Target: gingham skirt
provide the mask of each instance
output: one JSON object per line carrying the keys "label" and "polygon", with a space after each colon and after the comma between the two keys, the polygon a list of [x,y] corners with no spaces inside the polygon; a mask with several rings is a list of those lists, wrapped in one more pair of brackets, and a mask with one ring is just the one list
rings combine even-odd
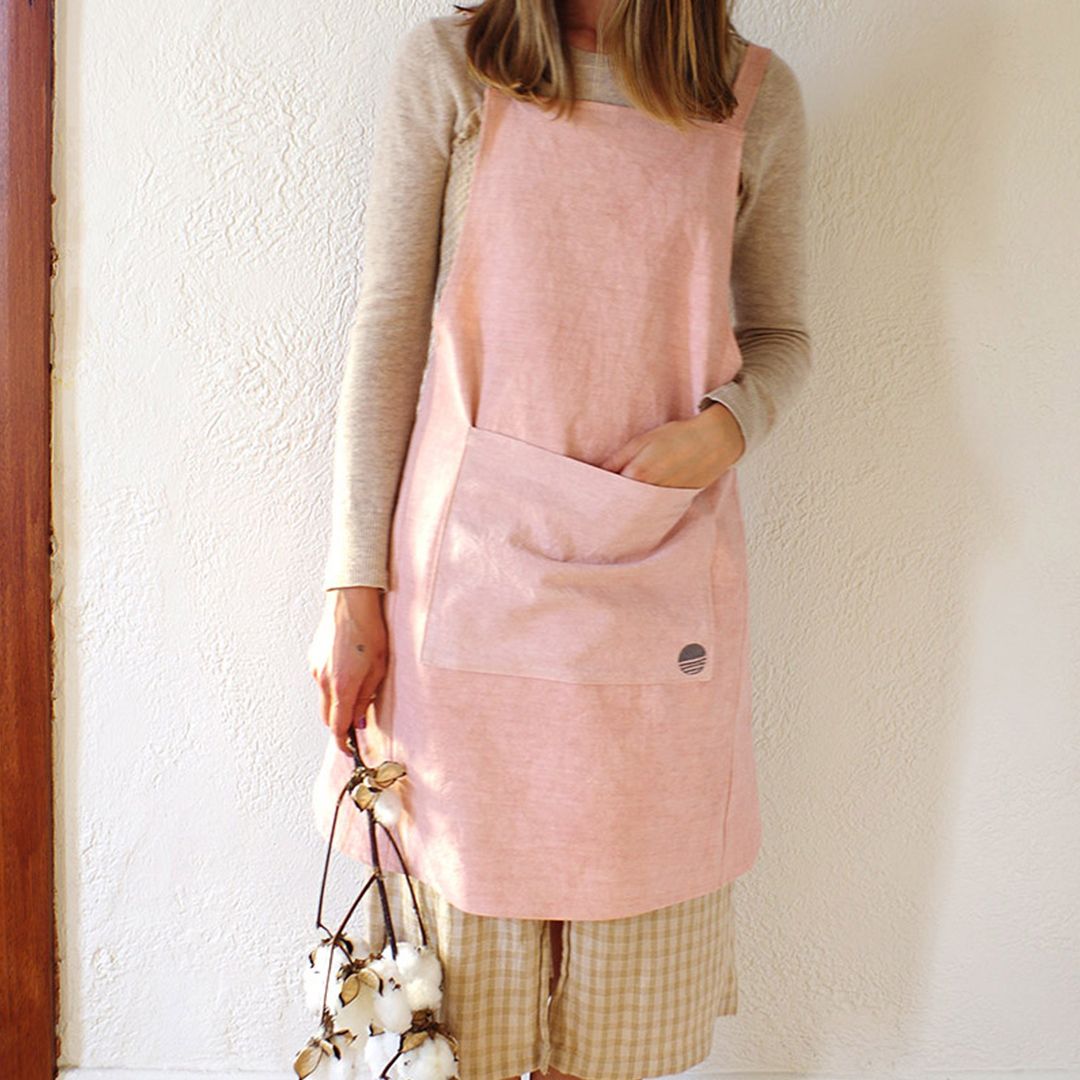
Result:
{"label": "gingham skirt", "polygon": [[[704,1060],[711,1051],[716,1017],[738,1011],[731,883],[705,895],[635,916],[607,920],[555,923],[548,920],[492,917],[465,912],[449,904],[434,887],[413,877],[413,886],[430,945],[435,947],[443,967],[443,1003],[435,1015],[459,1041],[459,1080],[499,1080],[552,1069],[587,1080],[626,1080],[679,1073]],[[421,939],[406,881],[401,872],[384,870],[390,908],[397,937],[418,943]],[[384,923],[377,888],[369,888],[350,921],[377,949],[385,946]]]}

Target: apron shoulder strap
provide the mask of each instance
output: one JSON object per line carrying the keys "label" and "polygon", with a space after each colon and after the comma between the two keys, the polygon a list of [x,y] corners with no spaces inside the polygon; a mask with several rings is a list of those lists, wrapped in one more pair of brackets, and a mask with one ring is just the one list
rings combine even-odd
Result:
{"label": "apron shoulder strap", "polygon": [[733,90],[737,99],[736,108],[727,121],[733,128],[744,129],[771,55],[771,49],[752,43],[748,43],[734,82]]}

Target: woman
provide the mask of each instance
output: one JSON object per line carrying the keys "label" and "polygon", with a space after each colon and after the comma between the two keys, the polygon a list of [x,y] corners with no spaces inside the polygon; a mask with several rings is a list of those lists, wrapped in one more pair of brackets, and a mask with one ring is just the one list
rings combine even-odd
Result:
{"label": "woman", "polygon": [[[715,1017],[737,1011],[730,883],[753,865],[761,839],[751,742],[745,548],[735,469],[774,429],[801,387],[812,359],[804,315],[805,120],[796,76],[780,57],[732,32],[723,0],[485,1],[413,27],[398,51],[376,133],[374,172],[365,220],[364,271],[336,424],[333,519],[325,615],[310,655],[330,736],[312,798],[323,835],[353,763],[344,739],[355,725],[365,761],[398,760],[407,767],[398,835],[445,969],[444,1021],[459,1038],[461,1080],[501,1080],[524,1073],[615,1080],[678,1073],[708,1056]],[[358,811],[334,835],[339,850],[369,864],[367,829]],[[416,933],[401,874],[387,874],[396,925]],[[374,928],[382,920],[372,889],[362,916]]]}

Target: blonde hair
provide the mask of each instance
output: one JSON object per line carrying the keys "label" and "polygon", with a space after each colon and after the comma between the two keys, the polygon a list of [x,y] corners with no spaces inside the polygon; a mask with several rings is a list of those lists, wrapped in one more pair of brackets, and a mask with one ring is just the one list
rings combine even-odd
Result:
{"label": "blonde hair", "polygon": [[[615,77],[628,101],[639,109],[681,130],[692,120],[723,122],[737,105],[732,86],[733,39],[746,43],[730,24],[729,0],[610,0],[597,33],[599,50],[606,54]],[[569,45],[562,39],[554,0],[479,0],[475,5],[453,4],[456,10],[467,17],[466,51],[469,68],[479,80],[521,98],[555,110],[560,117],[572,108],[575,92]]]}

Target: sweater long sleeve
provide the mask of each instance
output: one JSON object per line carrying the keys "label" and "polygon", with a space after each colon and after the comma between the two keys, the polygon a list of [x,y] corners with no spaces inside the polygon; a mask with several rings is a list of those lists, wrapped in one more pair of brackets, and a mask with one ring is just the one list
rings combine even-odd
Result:
{"label": "sweater long sleeve", "polygon": [[747,124],[745,156],[754,166],[743,170],[743,190],[739,203],[732,254],[731,291],[734,309],[734,331],[744,363],[732,381],[708,392],[698,406],[707,407],[709,399],[724,404],[736,417],[747,443],[744,458],[761,444],[786,413],[809,375],[812,358],[805,306],[806,286],[805,216],[808,161],[807,124],[800,86],[790,67],[774,55]]}
{"label": "sweater long sleeve", "polygon": [[440,214],[456,111],[456,102],[448,92],[429,26],[424,22],[406,34],[391,65],[389,81],[376,118],[371,179],[364,217],[364,257],[360,291],[351,326],[335,421],[331,532],[324,584],[325,589],[363,584],[386,589],[389,529],[428,350],[439,255]]}

